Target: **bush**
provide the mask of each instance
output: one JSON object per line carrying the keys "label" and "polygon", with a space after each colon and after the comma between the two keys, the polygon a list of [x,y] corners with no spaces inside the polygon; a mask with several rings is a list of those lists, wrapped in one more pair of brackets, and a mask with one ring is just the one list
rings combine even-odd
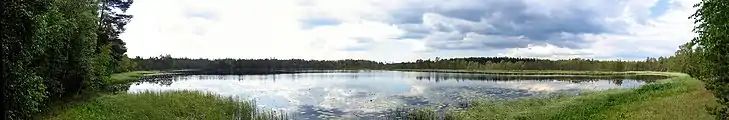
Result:
{"label": "bush", "polygon": [[22,70],[16,71],[11,71],[8,76],[3,76],[8,85],[3,96],[7,106],[5,111],[6,113],[6,119],[23,119],[30,118],[32,114],[40,112],[40,108],[43,104],[44,100],[47,98],[45,90],[46,89],[41,78],[33,74],[26,74],[28,73],[33,73]]}

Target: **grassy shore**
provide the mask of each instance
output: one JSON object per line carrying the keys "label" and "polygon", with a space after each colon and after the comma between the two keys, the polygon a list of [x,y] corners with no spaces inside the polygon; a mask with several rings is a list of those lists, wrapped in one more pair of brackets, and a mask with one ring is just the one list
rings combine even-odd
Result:
{"label": "grassy shore", "polygon": [[113,74],[109,77],[111,77],[111,81],[109,81],[109,84],[123,84],[137,81],[139,77],[145,75],[158,73],[158,71],[132,71],[134,72],[129,72]]}
{"label": "grassy shore", "polygon": [[[670,76],[671,78],[632,89],[616,89],[604,91],[587,93],[577,96],[566,96],[535,98],[496,102],[492,101],[474,101],[473,106],[464,110],[451,111],[447,112],[444,118],[457,119],[496,119],[500,120],[521,119],[537,119],[544,120],[551,119],[555,120],[570,119],[578,120],[591,119],[614,119],[627,120],[664,119],[684,119],[703,120],[714,119],[706,110],[707,106],[712,106],[716,105],[712,94],[706,91],[703,86],[702,82],[684,74],[678,73],[630,71],[632,72],[604,72],[599,74],[629,73],[632,74],[659,75]],[[419,118],[436,118],[432,112],[415,111],[412,116],[419,116]],[[567,71],[548,71],[552,73],[562,73],[585,74],[595,72]],[[470,72],[491,73],[500,72],[498,71],[472,71]],[[447,72],[465,72],[458,70],[443,70]],[[545,73],[547,71],[532,71]]]}
{"label": "grassy shore", "polygon": [[206,120],[231,120],[235,119],[246,120],[260,120],[279,119],[287,117],[282,115],[256,110],[255,103],[242,101],[229,97],[223,97],[215,94],[192,91],[174,91],[170,92],[145,92],[129,94],[106,95],[92,100],[86,103],[75,106],[56,116],[48,119],[71,120],[124,120],[135,119],[158,120],[164,120],[168,119],[173,120],[185,119]]}
{"label": "grassy shore", "polygon": [[[252,102],[242,101],[229,97],[225,97],[210,93],[206,93],[195,91],[146,92],[134,93],[127,93],[122,90],[120,94],[113,91],[98,91],[94,92],[87,92],[71,100],[64,101],[52,105],[46,113],[42,115],[39,119],[59,120],[115,120],[138,119],[163,120],[172,119],[176,120],[181,119],[233,119],[252,120],[285,119],[287,116],[280,114],[257,110]],[[134,72],[121,73],[112,75],[110,85],[126,84],[137,81],[140,76],[157,73],[154,71],[136,71]]]}

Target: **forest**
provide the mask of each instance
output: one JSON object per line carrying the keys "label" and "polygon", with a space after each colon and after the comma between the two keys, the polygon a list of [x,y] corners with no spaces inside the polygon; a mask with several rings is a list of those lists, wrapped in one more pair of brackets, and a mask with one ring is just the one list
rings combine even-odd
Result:
{"label": "forest", "polygon": [[694,31],[698,36],[681,46],[674,56],[651,58],[635,61],[619,60],[566,59],[562,60],[551,60],[527,58],[485,57],[457,58],[426,60],[398,63],[387,63],[365,60],[314,60],[292,59],[281,60],[275,59],[207,59],[174,58],[169,55],[146,58],[129,58],[126,54],[125,42],[118,36],[125,31],[125,26],[134,16],[124,13],[132,4],[133,0],[4,0],[1,6],[0,31],[2,35],[1,51],[2,83],[4,119],[12,120],[19,119],[30,119],[35,115],[44,112],[51,103],[61,102],[77,95],[99,91],[107,87],[111,74],[139,70],[165,70],[188,69],[221,70],[256,69],[272,70],[287,69],[460,69],[483,70],[565,70],[588,71],[669,71],[686,73],[704,82],[705,86],[717,99],[721,106],[712,108],[711,112],[719,119],[727,119],[729,115],[729,36],[729,0],[702,0],[694,6],[699,9],[689,18],[696,20]]}
{"label": "forest", "polygon": [[7,0],[2,2],[2,14],[0,20],[2,35],[2,80],[4,119],[27,119],[40,112],[51,103],[72,97],[82,92],[98,90],[105,87],[103,83],[108,82],[109,74],[129,71],[131,67],[118,67],[122,66],[131,66],[131,61],[125,54],[126,50],[124,42],[119,37],[132,16],[123,13],[133,2],[128,0],[107,0],[103,1],[87,0]]}
{"label": "forest", "polygon": [[351,59],[343,60],[314,60],[292,59],[204,59],[174,58],[169,55],[161,55],[158,57],[142,58],[138,57],[131,60],[138,65],[139,70],[169,70],[188,69],[211,70],[242,70],[246,69],[265,70],[292,70],[325,69],[457,69],[480,70],[564,70],[587,71],[661,71],[684,72],[685,66],[688,61],[683,57],[688,55],[688,53],[669,57],[649,58],[642,60],[625,61],[617,60],[603,60],[581,59],[552,60],[532,58],[496,57],[478,57],[458,58],[427,60],[417,60],[412,62],[386,63],[367,60],[355,60]]}

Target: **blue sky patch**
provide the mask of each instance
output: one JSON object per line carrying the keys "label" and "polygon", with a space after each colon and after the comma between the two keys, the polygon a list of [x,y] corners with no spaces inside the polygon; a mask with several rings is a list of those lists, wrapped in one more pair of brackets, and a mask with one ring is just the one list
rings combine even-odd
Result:
{"label": "blue sky patch", "polygon": [[325,18],[312,18],[308,19],[302,20],[302,24],[301,28],[306,29],[310,29],[321,26],[333,26],[341,24],[341,22],[337,20]]}
{"label": "blue sky patch", "polygon": [[651,12],[650,16],[653,17],[658,17],[666,13],[670,6],[669,2],[671,2],[668,0],[659,0],[650,8]]}

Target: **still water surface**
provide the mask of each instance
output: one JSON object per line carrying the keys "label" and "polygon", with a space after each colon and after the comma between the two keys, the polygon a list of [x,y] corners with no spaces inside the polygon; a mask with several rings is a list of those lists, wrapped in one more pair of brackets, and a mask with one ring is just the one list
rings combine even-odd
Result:
{"label": "still water surface", "polygon": [[620,88],[630,88],[639,86],[655,80],[618,78],[610,79],[572,79],[568,80],[551,78],[547,79],[523,78],[497,79],[492,75],[480,74],[446,73],[384,71],[329,71],[327,72],[265,75],[186,75],[172,76],[168,78],[136,83],[130,86],[127,92],[182,90],[197,90],[215,93],[226,96],[234,96],[249,100],[255,100],[257,105],[265,109],[271,109],[295,114],[296,118],[309,119],[326,119],[330,117],[349,118],[358,118],[381,117],[391,109],[412,107],[461,108],[467,106],[467,102],[478,99],[500,100],[539,96],[557,92],[564,93],[573,93]]}

